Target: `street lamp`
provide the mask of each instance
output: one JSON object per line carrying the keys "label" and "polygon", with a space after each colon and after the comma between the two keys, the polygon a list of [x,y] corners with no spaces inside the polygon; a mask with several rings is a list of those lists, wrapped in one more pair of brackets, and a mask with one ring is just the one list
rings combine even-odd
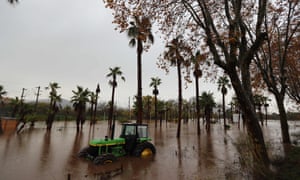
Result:
{"label": "street lamp", "polygon": [[98,95],[100,92],[100,88],[99,84],[97,84],[96,93],[96,98],[95,102],[94,111],[93,124],[95,124],[96,120],[96,115],[97,107]]}

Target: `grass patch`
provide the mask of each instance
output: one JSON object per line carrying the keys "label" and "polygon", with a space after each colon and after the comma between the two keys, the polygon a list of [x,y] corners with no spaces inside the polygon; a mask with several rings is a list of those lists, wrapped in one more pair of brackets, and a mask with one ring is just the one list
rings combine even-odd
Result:
{"label": "grass patch", "polygon": [[290,146],[286,148],[286,154],[285,158],[284,158],[279,161],[274,162],[274,166],[275,166],[277,170],[276,172],[275,179],[286,180],[296,179],[300,179],[300,147],[294,146]]}
{"label": "grass patch", "polygon": [[245,179],[267,179],[272,176],[272,171],[271,173],[270,169],[266,168],[262,161],[256,157],[254,151],[256,146],[255,146],[247,135],[245,135],[241,134],[237,139],[237,140],[234,144],[237,149],[239,160],[240,169],[240,173],[244,180]]}

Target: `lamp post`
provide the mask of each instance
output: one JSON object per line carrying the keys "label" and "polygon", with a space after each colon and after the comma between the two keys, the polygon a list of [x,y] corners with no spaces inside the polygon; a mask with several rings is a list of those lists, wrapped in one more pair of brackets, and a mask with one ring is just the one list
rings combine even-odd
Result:
{"label": "lamp post", "polygon": [[98,103],[97,104],[98,99],[98,95],[100,92],[100,88],[99,84],[97,84],[96,93],[96,98],[95,102],[94,111],[93,124],[95,124],[96,120],[97,105]]}

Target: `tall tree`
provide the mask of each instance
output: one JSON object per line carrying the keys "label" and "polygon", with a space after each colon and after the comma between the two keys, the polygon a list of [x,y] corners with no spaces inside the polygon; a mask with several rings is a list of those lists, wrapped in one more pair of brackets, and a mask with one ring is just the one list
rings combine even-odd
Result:
{"label": "tall tree", "polygon": [[269,4],[267,13],[265,16],[266,20],[264,24],[266,31],[268,32],[267,43],[261,48],[259,53],[257,53],[255,62],[269,91],[275,96],[276,101],[280,116],[280,120],[282,136],[283,143],[291,144],[290,139],[288,127],[287,118],[284,102],[287,88],[287,60],[289,57],[289,53],[294,53],[291,51],[298,51],[300,46],[293,47],[291,41],[298,36],[295,35],[299,34],[300,24],[299,18],[300,18],[300,1],[290,1],[276,0]]}
{"label": "tall tree", "polygon": [[202,70],[200,70],[200,61],[202,61],[204,60],[204,56],[200,54],[200,51],[197,51],[194,57],[193,55],[191,60],[194,66],[194,69],[193,74],[195,78],[195,82],[196,102],[196,109],[197,127],[197,134],[200,135],[200,111],[199,94],[199,79],[201,78],[202,74]]}
{"label": "tall tree", "polygon": [[[263,136],[254,107],[249,66],[253,60],[255,54],[267,38],[265,30],[263,28],[266,12],[267,0],[249,1],[244,1],[240,0],[234,1],[225,1],[205,0],[191,1],[185,0],[179,1],[169,0],[163,1],[159,0],[145,1],[134,0],[130,1],[130,5],[124,0],[116,1],[107,0],[105,6],[114,10],[114,21],[122,31],[126,26],[127,17],[132,14],[147,15],[159,26],[158,28],[167,40],[175,34],[182,34],[184,38],[189,41],[189,45],[195,48],[200,46],[203,52],[211,53],[206,62],[211,62],[225,71],[228,75],[231,81],[246,120],[248,133],[250,140],[253,144],[252,154],[256,163],[263,164],[266,169],[269,167],[269,160]],[[255,27],[252,31],[248,31],[252,27]],[[253,42],[248,38],[253,37]],[[212,71],[211,74],[216,74]]]}
{"label": "tall tree", "polygon": [[190,49],[187,44],[183,41],[182,36],[177,36],[177,37],[170,41],[166,46],[167,50],[165,51],[160,63],[161,65],[160,67],[164,69],[168,72],[168,67],[164,65],[166,65],[165,61],[168,61],[170,64],[170,66],[176,66],[177,70],[178,82],[178,121],[177,134],[177,138],[181,137],[180,136],[181,127],[182,113],[182,73],[181,68],[182,70],[183,66],[187,67],[186,61],[184,58],[186,53],[190,54]]}
{"label": "tall tree", "polygon": [[122,72],[120,67],[116,67],[112,68],[111,67],[109,68],[110,72],[105,76],[108,78],[112,78],[109,82],[109,83],[112,88],[112,94],[111,98],[110,109],[108,117],[108,129],[109,127],[108,136],[111,137],[112,137],[112,124],[114,113],[114,105],[115,89],[117,86],[117,77],[120,76],[123,81],[125,81],[125,77],[123,76],[123,72]]}
{"label": "tall tree", "polygon": [[199,101],[204,110],[204,114],[206,123],[206,130],[209,131],[210,129],[211,116],[213,108],[217,105],[216,104],[213,97],[213,93],[207,92],[203,92],[199,98],[201,100]]}
{"label": "tall tree", "polygon": [[129,44],[130,46],[135,47],[137,43],[137,96],[137,113],[138,111],[137,119],[137,123],[142,123],[143,114],[142,99],[142,54],[144,50],[144,44],[147,43],[151,43],[151,45],[154,41],[154,38],[151,31],[152,25],[149,18],[145,16],[139,17],[141,16],[134,16],[134,21],[130,21],[130,26],[128,29],[128,35],[130,39],[131,37]]}
{"label": "tall tree", "polygon": [[[3,96],[7,94],[7,92],[5,91],[3,86],[1,84],[0,87],[0,105],[2,106],[4,104],[3,101]],[[1,123],[2,123],[1,120],[0,118],[0,120],[0,134],[4,132],[3,131]],[[0,117],[1,119],[1,114],[0,112]]]}
{"label": "tall tree", "polygon": [[287,50],[289,51],[287,55],[287,69],[286,67],[287,73],[287,95],[298,104],[300,104],[300,75],[299,77],[300,71],[300,60],[299,62],[300,53],[299,49],[300,45],[300,30],[298,29],[299,34],[298,32],[295,36],[295,38],[292,38],[290,44],[290,48]]}
{"label": "tall tree", "polygon": [[145,118],[149,120],[151,119],[151,111],[152,107],[151,109],[152,102],[152,98],[153,100],[152,96],[148,95],[147,96],[143,96],[142,98],[144,113],[143,118]]}
{"label": "tall tree", "polygon": [[84,123],[86,119],[86,103],[89,102],[89,97],[91,92],[86,88],[85,90],[82,86],[77,86],[77,91],[72,90],[73,94],[74,94],[71,99],[71,101],[75,110],[77,113],[76,122],[77,132],[81,129],[82,129]]}
{"label": "tall tree", "polygon": [[3,102],[3,96],[7,94],[7,92],[5,91],[3,86],[1,84],[0,87],[0,105],[1,105],[5,104]]}
{"label": "tall tree", "polygon": [[57,82],[55,82],[49,83],[49,86],[45,88],[48,89],[46,90],[50,89],[49,95],[50,101],[49,107],[48,116],[46,121],[47,131],[50,131],[56,115],[59,109],[59,107],[57,103],[61,102],[61,95],[58,95],[57,91],[60,87]]}
{"label": "tall tree", "polygon": [[223,117],[224,125],[224,129],[225,131],[227,127],[226,122],[226,110],[225,106],[226,108],[225,97],[226,95],[228,90],[227,89],[227,88],[231,88],[231,86],[228,78],[226,77],[228,76],[221,76],[223,77],[219,77],[217,84],[218,82],[218,90],[220,90],[222,94],[222,101]]}
{"label": "tall tree", "polygon": [[19,0],[9,0],[7,1],[11,4],[14,4],[19,2]]}
{"label": "tall tree", "polygon": [[159,93],[158,87],[161,83],[161,79],[158,77],[151,77],[151,82],[149,86],[154,88],[153,90],[154,100],[155,108],[154,106],[155,116],[155,127],[157,127],[157,96]]}

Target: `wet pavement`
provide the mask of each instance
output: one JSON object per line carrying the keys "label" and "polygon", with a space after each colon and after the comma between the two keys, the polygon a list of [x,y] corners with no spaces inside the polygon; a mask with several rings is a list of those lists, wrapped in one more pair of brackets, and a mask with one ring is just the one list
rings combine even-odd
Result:
{"label": "wet pavement", "polygon": [[[181,138],[177,139],[176,136],[177,124],[173,123],[164,124],[160,127],[154,128],[154,123],[150,123],[150,135],[158,153],[152,158],[148,159],[144,159],[132,157],[121,157],[117,162],[105,166],[101,165],[96,166],[91,162],[77,157],[77,153],[84,147],[88,145],[89,140],[96,138],[104,138],[107,128],[107,122],[99,122],[94,126],[89,126],[89,122],[85,124],[81,132],[76,133],[76,129],[75,122],[56,122],[51,132],[47,134],[44,123],[37,123],[33,129],[26,128],[21,134],[7,133],[0,135],[0,179],[7,180],[23,179],[24,180],[30,179],[57,180],[69,179],[73,180],[92,179],[114,179],[118,180],[125,179],[141,179],[145,180],[150,179],[190,180],[205,179],[235,179],[239,178],[239,159],[237,151],[234,144],[237,138],[246,131],[238,128],[237,124],[231,124],[231,128],[225,134],[222,123],[212,124],[210,133],[206,132],[201,126],[201,135],[197,137],[196,128],[196,122],[190,121],[186,124],[182,124]],[[272,147],[271,155],[282,153],[280,126],[278,121],[269,121],[267,126],[263,127],[266,142],[271,149]],[[290,134],[300,133],[300,123],[290,122]],[[120,124],[116,126],[116,135],[120,134]]]}

